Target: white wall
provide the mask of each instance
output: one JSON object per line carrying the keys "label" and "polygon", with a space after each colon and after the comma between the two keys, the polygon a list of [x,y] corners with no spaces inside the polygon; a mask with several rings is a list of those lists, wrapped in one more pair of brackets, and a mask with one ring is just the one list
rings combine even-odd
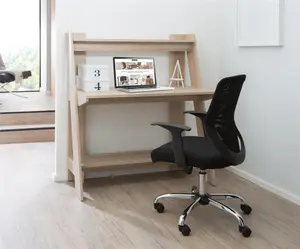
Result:
{"label": "white wall", "polygon": [[300,1],[296,0],[286,0],[284,28],[285,32],[284,47],[280,48],[263,47],[257,48],[240,48],[236,46],[236,21],[237,15],[236,8],[237,0],[220,1],[218,3],[218,23],[220,35],[220,65],[220,77],[243,72],[248,75],[241,97],[239,106],[236,115],[236,119],[247,144],[247,161],[239,168],[245,172],[244,176],[251,178],[256,181],[277,192],[289,194],[288,198],[300,203],[300,169],[299,165],[300,159],[299,133],[300,122],[299,99],[300,85],[299,55],[300,51],[300,35],[298,31],[300,19],[299,13]]}
{"label": "white wall", "polygon": [[[65,33],[69,31],[76,32],[85,32],[89,37],[110,38],[167,38],[172,33],[195,33],[198,40],[199,54],[202,78],[205,83],[213,85],[218,79],[218,73],[217,47],[218,41],[217,37],[216,20],[217,6],[215,1],[204,0],[200,1],[188,0],[167,1],[155,0],[151,1],[131,0],[124,1],[120,0],[101,1],[97,0],[65,0],[56,2],[56,12],[55,21],[56,31],[54,45],[56,49],[55,59],[56,105],[56,157],[55,180],[65,180],[67,175],[67,106],[66,43]],[[119,150],[144,149],[150,149],[159,144],[166,141],[168,136],[167,132],[150,126],[151,122],[164,120],[167,112],[166,104],[157,104],[128,105],[122,106],[118,105],[101,107],[91,106],[88,111],[88,117],[93,116],[94,121],[88,121],[87,147],[91,153],[104,152]],[[167,76],[163,69],[169,70],[166,58],[162,56],[156,56],[159,67],[159,79],[161,84],[167,83]],[[88,60],[99,60],[99,58],[92,57]],[[133,127],[137,133],[131,132]],[[101,131],[99,127],[105,127]]]}

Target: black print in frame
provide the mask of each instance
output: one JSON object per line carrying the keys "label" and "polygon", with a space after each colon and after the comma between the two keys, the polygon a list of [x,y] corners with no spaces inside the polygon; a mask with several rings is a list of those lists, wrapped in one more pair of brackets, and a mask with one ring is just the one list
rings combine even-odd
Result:
{"label": "black print in frame", "polygon": [[101,89],[101,86],[99,81],[94,88],[94,89],[99,90]]}
{"label": "black print in frame", "polygon": [[94,76],[96,77],[100,77],[100,70],[95,70],[94,73],[95,73]]}

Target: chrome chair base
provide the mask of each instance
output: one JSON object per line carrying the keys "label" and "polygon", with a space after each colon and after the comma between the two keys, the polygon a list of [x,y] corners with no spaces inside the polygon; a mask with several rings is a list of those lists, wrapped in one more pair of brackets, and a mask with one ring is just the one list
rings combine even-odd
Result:
{"label": "chrome chair base", "polygon": [[164,208],[163,204],[158,201],[165,198],[171,198],[182,199],[193,200],[191,204],[187,206],[181,215],[178,222],[178,227],[180,232],[185,236],[189,236],[192,230],[185,223],[187,217],[197,204],[204,205],[211,205],[215,207],[228,213],[233,216],[238,220],[239,226],[239,232],[245,237],[249,237],[252,233],[249,227],[245,225],[245,222],[242,216],[236,211],[227,205],[220,202],[219,199],[225,200],[226,199],[237,199],[241,201],[240,207],[244,214],[249,214],[252,212],[252,208],[246,204],[243,198],[237,195],[233,194],[219,193],[221,194],[210,194],[206,193],[205,188],[205,179],[206,171],[200,171],[199,176],[199,188],[193,186],[191,193],[174,193],[161,195],[156,198],[154,202],[154,207],[158,213],[163,213],[165,208]]}

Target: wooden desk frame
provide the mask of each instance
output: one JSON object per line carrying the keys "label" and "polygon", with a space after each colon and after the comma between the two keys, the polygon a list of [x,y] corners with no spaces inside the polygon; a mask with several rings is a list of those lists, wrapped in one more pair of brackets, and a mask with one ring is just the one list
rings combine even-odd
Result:
{"label": "wooden desk frame", "polygon": [[[203,101],[211,99],[214,91],[202,89],[197,56],[196,40],[193,34],[178,34],[170,35],[169,39],[161,40],[108,40],[86,39],[84,34],[68,33],[68,72],[69,94],[69,160],[68,165],[70,180],[74,178],[76,193],[79,199],[83,201],[83,193],[84,171],[91,171],[111,170],[115,169],[138,167],[153,165],[158,165],[152,163],[150,157],[150,151],[135,151],[105,154],[97,156],[90,156],[86,155],[84,140],[85,134],[85,106],[90,103],[105,104],[141,102],[169,102],[169,121],[175,123],[184,124],[184,101],[193,101],[195,111],[203,111],[204,107]],[[177,88],[173,91],[149,92],[136,94],[130,93],[126,93],[114,90],[107,92],[84,92],[77,89],[76,85],[77,65],[85,63],[85,59],[86,52],[131,52],[152,51],[169,53],[169,74],[172,74],[176,61],[179,60],[181,66],[185,65],[186,52],[187,54],[191,83],[191,87]],[[198,135],[199,133],[200,137],[203,133],[201,121],[196,118]],[[184,76],[184,67],[181,72]],[[169,165],[171,169],[173,165]]]}

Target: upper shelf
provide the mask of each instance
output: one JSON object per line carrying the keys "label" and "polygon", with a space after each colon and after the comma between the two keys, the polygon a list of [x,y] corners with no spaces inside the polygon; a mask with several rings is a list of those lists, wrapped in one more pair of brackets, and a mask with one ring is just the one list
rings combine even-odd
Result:
{"label": "upper shelf", "polygon": [[118,39],[114,40],[112,39],[108,40],[104,39],[92,39],[77,37],[75,36],[73,39],[74,48],[74,52],[122,52],[127,51],[138,52],[149,51],[170,52],[191,51],[196,41],[192,39],[188,40],[179,40],[157,39],[130,39],[126,40],[122,39],[122,40]]}
{"label": "upper shelf", "polygon": [[160,101],[183,100],[193,100],[197,98],[201,97],[202,100],[207,100],[212,98],[214,91],[209,89],[206,89],[190,87],[180,88],[178,87],[173,90],[163,91],[148,92],[132,93],[127,93],[123,92],[113,89],[109,91],[99,92],[86,92],[78,90],[78,105],[80,106],[90,101],[94,101],[110,103],[131,102],[155,102]]}

